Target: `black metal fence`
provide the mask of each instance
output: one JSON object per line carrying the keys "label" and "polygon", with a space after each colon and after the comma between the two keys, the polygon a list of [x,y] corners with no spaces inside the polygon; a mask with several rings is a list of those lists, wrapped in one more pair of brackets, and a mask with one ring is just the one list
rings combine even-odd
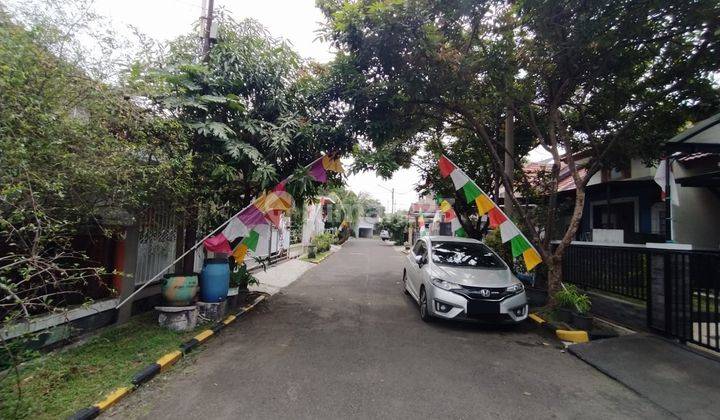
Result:
{"label": "black metal fence", "polygon": [[[662,292],[664,305],[660,304],[659,299],[652,300],[649,310],[649,327],[685,341],[718,351],[720,351],[719,329],[720,325],[719,309],[720,303],[720,254],[716,252],[688,251],[673,251],[653,254],[655,272],[659,272],[658,268],[662,265],[664,291]],[[659,287],[658,276],[653,276],[653,283]],[[663,309],[660,313],[652,314],[657,309]]]}
{"label": "black metal fence", "polygon": [[637,247],[582,245],[570,245],[563,259],[563,280],[576,285],[646,302],[648,327],[661,333],[720,352],[720,251],[690,251]]}
{"label": "black metal fence", "polygon": [[607,246],[581,245],[571,245],[567,249],[563,259],[563,280],[582,287],[594,289],[640,300],[646,300],[649,277],[648,262],[648,250],[644,248]]}

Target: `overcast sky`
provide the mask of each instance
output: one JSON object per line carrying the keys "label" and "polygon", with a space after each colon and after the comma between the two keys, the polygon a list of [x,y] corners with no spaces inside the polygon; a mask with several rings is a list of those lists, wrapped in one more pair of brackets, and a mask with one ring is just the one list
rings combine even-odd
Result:
{"label": "overcast sky", "polygon": [[[333,56],[332,48],[327,44],[317,40],[317,32],[325,18],[315,6],[314,0],[215,0],[215,8],[226,8],[236,19],[253,18],[260,22],[275,36],[287,39],[302,56],[321,62],[329,62]],[[136,27],[139,31],[159,40],[169,40],[189,31],[200,17],[202,0],[95,0],[95,7],[97,12],[111,19],[118,28],[128,25]],[[398,171],[391,180],[383,180],[372,173],[363,173],[349,176],[348,181],[349,188],[358,193],[365,192],[378,199],[390,212],[391,206],[391,190],[395,188],[395,210],[406,210],[418,198],[413,188],[421,180],[416,168]],[[533,161],[541,158],[543,154],[533,154]]]}

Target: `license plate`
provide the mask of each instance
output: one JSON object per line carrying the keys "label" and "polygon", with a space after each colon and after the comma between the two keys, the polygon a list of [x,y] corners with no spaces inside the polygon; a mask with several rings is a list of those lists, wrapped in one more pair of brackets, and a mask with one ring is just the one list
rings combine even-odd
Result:
{"label": "license plate", "polygon": [[477,301],[472,300],[468,302],[467,308],[469,315],[494,314],[498,314],[500,311],[500,306],[499,302]]}

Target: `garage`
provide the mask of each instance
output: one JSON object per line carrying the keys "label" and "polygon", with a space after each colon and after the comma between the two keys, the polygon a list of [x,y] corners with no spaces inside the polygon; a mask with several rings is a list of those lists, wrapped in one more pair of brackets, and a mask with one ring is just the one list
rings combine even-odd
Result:
{"label": "garage", "polygon": [[373,228],[371,227],[359,227],[358,230],[358,237],[363,238],[372,238],[373,236]]}

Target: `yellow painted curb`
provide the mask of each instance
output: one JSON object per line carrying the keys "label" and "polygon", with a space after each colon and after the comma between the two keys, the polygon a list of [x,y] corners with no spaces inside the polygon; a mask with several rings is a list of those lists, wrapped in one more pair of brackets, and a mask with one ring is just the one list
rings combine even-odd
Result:
{"label": "yellow painted curb", "polygon": [[179,360],[182,356],[182,351],[177,350],[164,355],[159,359],[155,362],[161,367],[161,371],[163,371],[170,366]]}
{"label": "yellow painted curb", "polygon": [[536,314],[532,313],[530,315],[529,313],[529,318],[533,321],[538,324],[542,324],[546,322],[546,321]]}
{"label": "yellow painted curb", "polygon": [[229,315],[229,316],[225,318],[222,322],[223,322],[223,324],[227,325],[231,323],[236,320],[236,316],[232,315]]}
{"label": "yellow painted curb", "polygon": [[213,331],[211,330],[205,330],[195,336],[194,338],[200,343],[204,342],[205,341],[213,335]]}
{"label": "yellow painted curb", "polygon": [[587,331],[578,331],[560,330],[556,330],[557,337],[564,341],[569,341],[575,343],[584,343],[589,341],[589,337]]}
{"label": "yellow painted curb", "polygon": [[108,408],[115,404],[121,399],[127,395],[132,392],[133,388],[129,387],[123,387],[117,389],[110,394],[102,401],[94,405],[101,411],[105,411]]}

